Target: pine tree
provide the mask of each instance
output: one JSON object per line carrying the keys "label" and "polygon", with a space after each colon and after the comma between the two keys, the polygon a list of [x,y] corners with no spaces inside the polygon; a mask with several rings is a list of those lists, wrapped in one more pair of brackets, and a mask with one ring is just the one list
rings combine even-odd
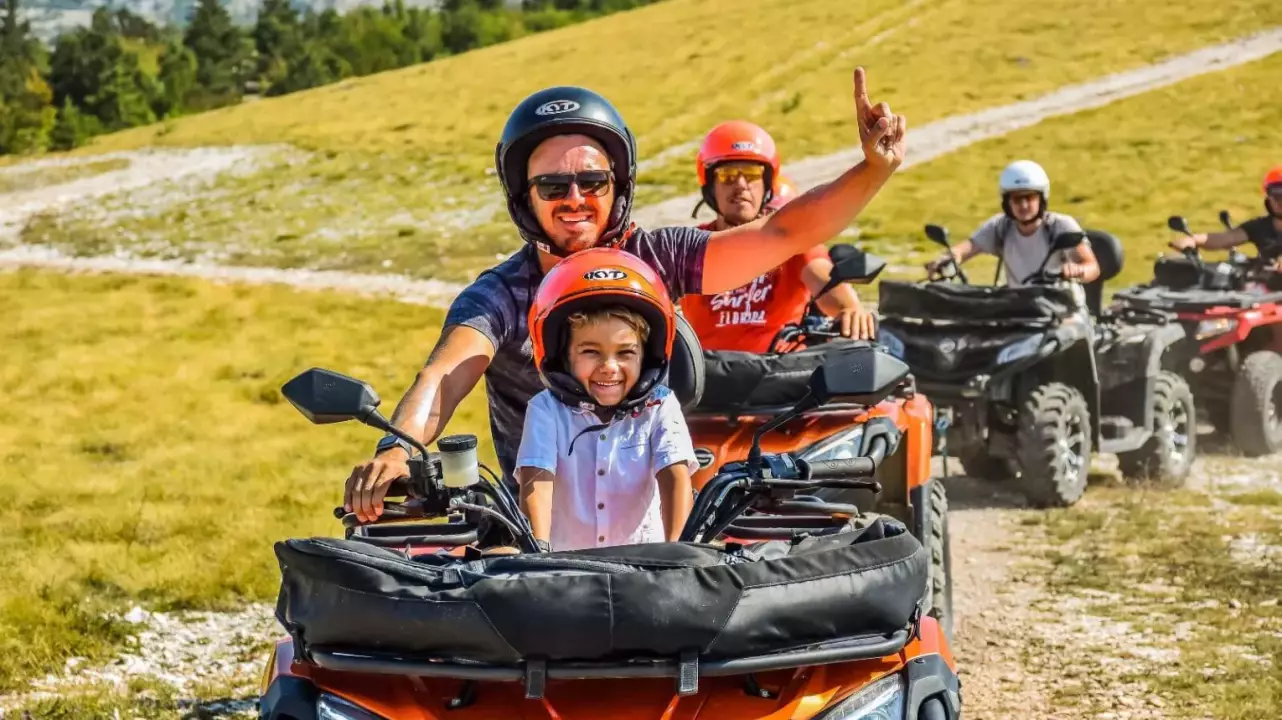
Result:
{"label": "pine tree", "polygon": [[0,27],[0,154],[38,152],[48,148],[50,132],[56,119],[52,91],[41,75],[44,58],[43,48],[30,32],[30,25],[18,19],[19,0],[4,0],[4,15]]}
{"label": "pine tree", "polygon": [[207,96],[201,104],[207,107],[237,101],[241,95],[243,83],[246,79],[246,65],[250,58],[250,45],[245,35],[233,23],[229,14],[217,0],[199,0],[184,37],[184,45],[191,50],[197,61],[196,81]]}

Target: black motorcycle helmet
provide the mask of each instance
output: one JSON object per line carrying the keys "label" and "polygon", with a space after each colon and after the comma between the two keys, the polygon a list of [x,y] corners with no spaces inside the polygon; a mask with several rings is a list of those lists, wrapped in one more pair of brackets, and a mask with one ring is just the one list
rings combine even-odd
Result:
{"label": "black motorcycle helmet", "polygon": [[561,257],[568,255],[548,238],[530,208],[527,177],[528,161],[534,149],[547,138],[558,135],[583,134],[601,142],[612,162],[615,182],[615,199],[605,228],[598,242],[598,247],[616,245],[625,238],[634,192],[636,172],[636,141],[618,111],[604,97],[588,89],[575,86],[558,86],[537,91],[520,102],[509,116],[496,149],[496,169],[507,199],[508,211],[524,240],[549,253]]}

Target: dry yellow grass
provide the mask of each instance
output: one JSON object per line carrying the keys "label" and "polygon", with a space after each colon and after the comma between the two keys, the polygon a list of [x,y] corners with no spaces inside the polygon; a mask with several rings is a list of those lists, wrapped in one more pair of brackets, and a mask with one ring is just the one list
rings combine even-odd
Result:
{"label": "dry yellow grass", "polygon": [[[0,692],[20,686],[24,677],[61,668],[67,656],[103,658],[131,631],[102,614],[140,601],[155,609],[235,607],[247,599],[271,601],[279,581],[271,544],[284,537],[341,532],[330,511],[341,499],[342,481],[353,464],[370,455],[380,433],[357,424],[313,427],[279,396],[281,383],[310,366],[323,366],[363,378],[380,390],[389,414],[435,340],[442,314],[431,309],[273,287],[238,287],[176,279],[66,276],[25,271],[0,274],[0,343],[6,359],[0,366],[0,523],[0,574]],[[450,429],[477,433],[484,457],[493,458],[482,393],[475,393],[460,409]]]}

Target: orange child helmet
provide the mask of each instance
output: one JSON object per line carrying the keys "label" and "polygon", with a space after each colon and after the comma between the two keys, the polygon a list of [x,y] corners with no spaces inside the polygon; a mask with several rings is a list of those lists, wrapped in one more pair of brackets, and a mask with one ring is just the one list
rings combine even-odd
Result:
{"label": "orange child helmet", "polygon": [[650,331],[645,345],[640,377],[617,411],[628,411],[645,403],[655,386],[666,380],[675,334],[674,309],[665,285],[654,269],[633,254],[614,248],[594,248],[578,252],[562,260],[550,270],[542,281],[531,304],[528,321],[531,335],[534,363],[544,383],[562,403],[595,411],[596,403],[583,385],[569,373],[564,361],[569,340],[568,319],[575,312],[610,305],[624,306],[640,314],[648,323]]}
{"label": "orange child helmet", "polygon": [[776,179],[773,196],[767,204],[767,209],[773,212],[784,206],[799,194],[796,184],[787,176],[780,172]]}
{"label": "orange child helmet", "polygon": [[780,168],[780,156],[773,139],[764,129],[750,122],[736,120],[722,123],[713,128],[703,140],[696,158],[696,171],[704,202],[719,214],[710,176],[710,170],[720,163],[735,161],[749,161],[763,163],[766,167],[764,182],[766,191],[762,204],[770,202],[775,180]]}

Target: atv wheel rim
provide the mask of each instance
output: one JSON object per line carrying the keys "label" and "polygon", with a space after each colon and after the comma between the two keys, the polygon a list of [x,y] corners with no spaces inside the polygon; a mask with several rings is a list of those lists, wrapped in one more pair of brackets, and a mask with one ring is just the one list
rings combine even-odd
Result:
{"label": "atv wheel rim", "polygon": [[1064,457],[1067,469],[1072,476],[1079,476],[1087,461],[1084,456],[1085,446],[1085,433],[1080,418],[1070,417],[1066,421],[1065,433],[1059,442],[1060,450]]}
{"label": "atv wheel rim", "polygon": [[1170,451],[1170,459],[1177,467],[1184,464],[1190,451],[1190,444],[1189,440],[1192,429],[1187,408],[1182,402],[1173,407],[1163,430],[1171,438]]}

